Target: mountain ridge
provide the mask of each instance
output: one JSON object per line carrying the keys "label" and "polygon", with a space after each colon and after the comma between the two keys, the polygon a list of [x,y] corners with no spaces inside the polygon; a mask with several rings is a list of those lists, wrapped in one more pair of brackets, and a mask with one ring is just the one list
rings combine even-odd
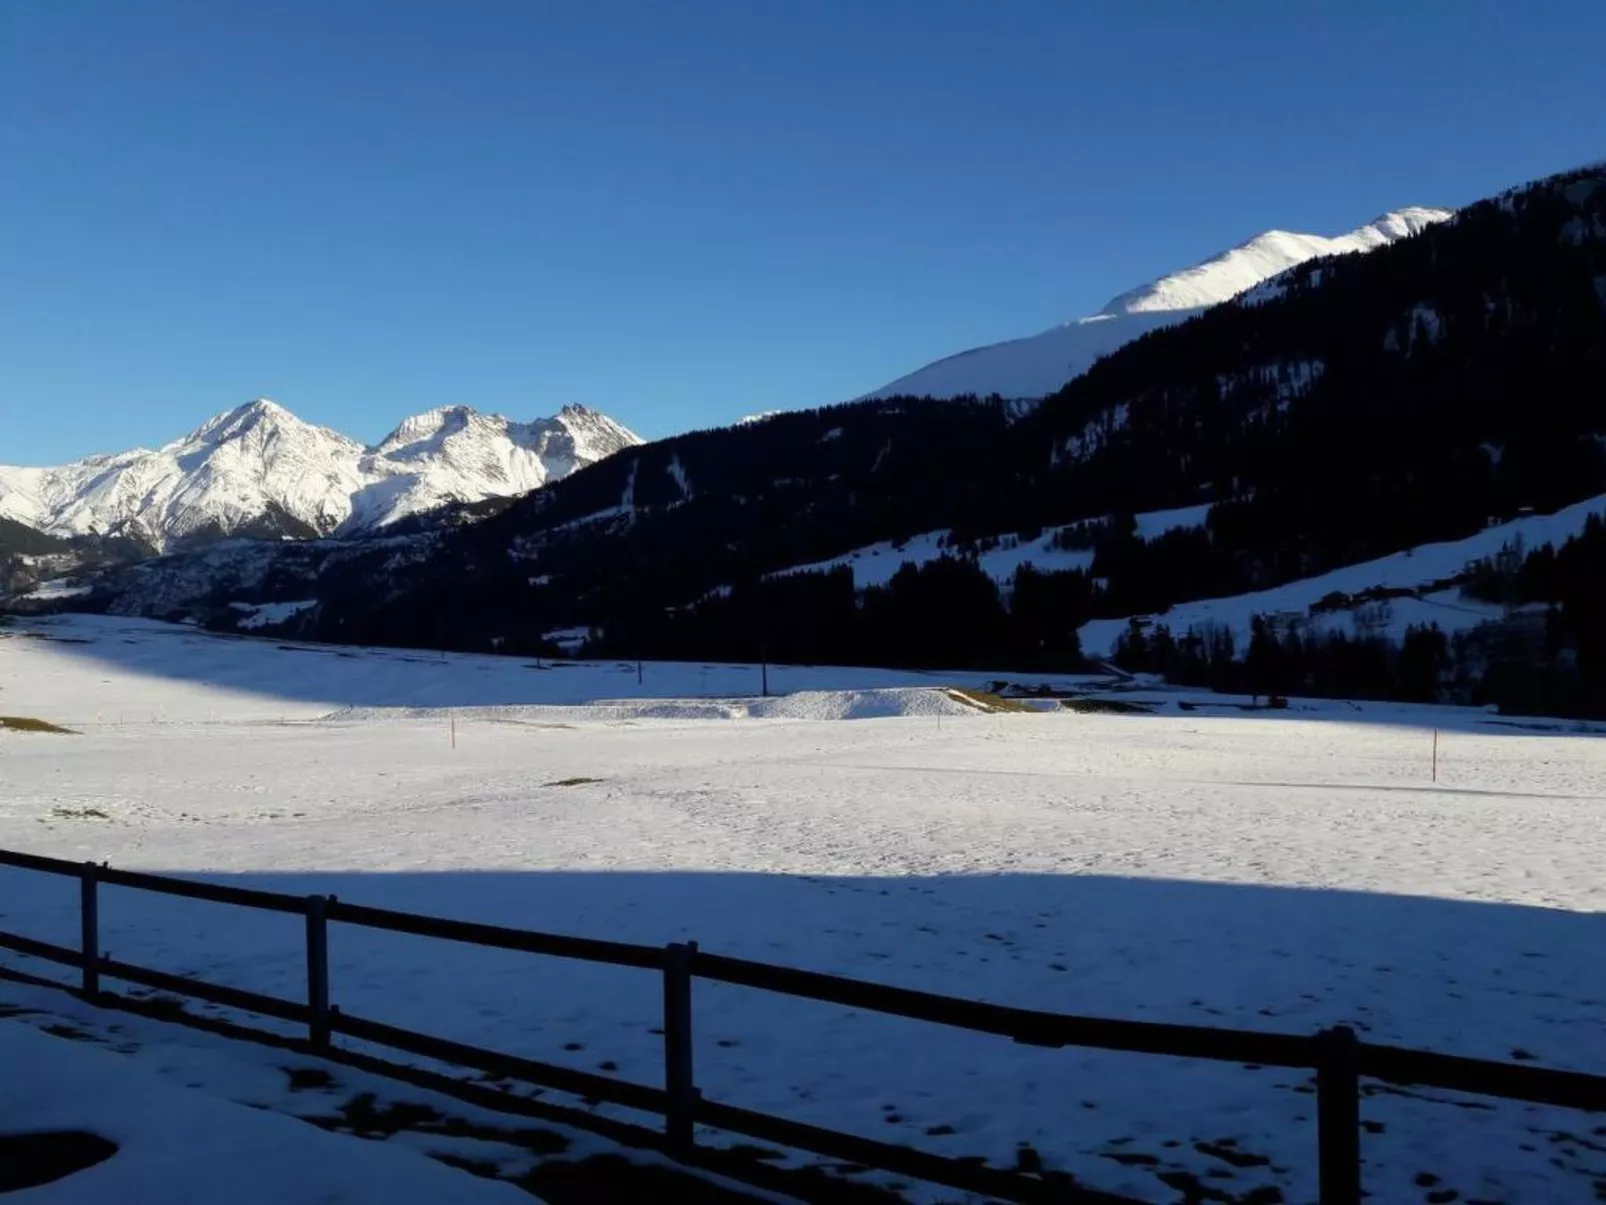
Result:
{"label": "mountain ridge", "polygon": [[359,534],[450,505],[517,496],[561,478],[642,440],[613,419],[582,406],[567,405],[554,416],[522,423],[465,406],[440,407],[403,420],[378,444],[366,445],[335,430],[307,423],[276,402],[261,397],[210,417],[187,434],[158,447],[96,454],[57,467],[0,466],[0,516],[53,536],[104,535],[133,537],[158,552],[208,538],[240,534],[296,538]]}
{"label": "mountain ridge", "polygon": [[1213,305],[1230,300],[1314,258],[1374,250],[1453,217],[1451,209],[1407,207],[1386,213],[1342,235],[1326,236],[1278,230],[1266,231],[1215,256],[1118,294],[1096,313],[1056,325],[1033,335],[968,349],[936,360],[860,398],[864,401],[903,395],[943,397],[997,394],[1009,399],[1039,398],[1056,391],[1098,359],[1150,331],[1180,322]]}

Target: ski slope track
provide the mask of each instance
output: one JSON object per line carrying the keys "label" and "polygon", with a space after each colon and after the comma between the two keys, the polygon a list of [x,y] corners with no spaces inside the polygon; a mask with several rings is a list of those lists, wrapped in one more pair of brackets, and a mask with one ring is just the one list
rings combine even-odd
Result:
{"label": "ski slope track", "polygon": [[580,406],[567,406],[553,418],[521,423],[461,406],[441,408],[407,419],[377,445],[367,447],[334,431],[306,423],[275,402],[259,399],[213,418],[186,436],[153,451],[144,449],[88,458],[56,468],[0,467],[0,515],[53,535],[124,535],[164,550],[191,539],[239,534],[306,537],[364,532],[452,504],[519,496],[642,440],[606,416]]}
{"label": "ski slope track", "polygon": [[[484,922],[652,944],[696,939],[704,950],[1017,1006],[1090,1015],[1304,1034],[1345,1023],[1373,1042],[1604,1074],[1606,746],[1599,729],[1444,707],[1292,699],[1288,711],[1250,710],[1248,700],[1110,678],[1016,678],[1151,714],[1083,714],[1040,699],[1019,713],[964,705],[948,687],[983,689],[994,675],[769,666],[769,700],[756,665],[549,661],[296,644],[111,617],[58,616],[0,628],[0,714],[52,721],[70,733],[0,729],[0,847]],[[1092,1187],[1151,1201],[1315,1201],[1315,1099],[1304,1073],[1073,1049],[1053,1050],[714,983],[696,985],[697,1084],[710,1099],[1008,1168],[1032,1156]],[[330,939],[332,1001],[351,1013],[534,1059],[654,1085],[662,1081],[662,988],[655,975],[339,926]],[[62,1124],[114,1124],[154,1157],[174,1149],[134,1116],[141,1098],[186,1119],[166,1088],[222,1098],[190,1149],[198,1158],[227,1136],[246,1181],[275,1118],[248,1119],[223,1103],[324,1118],[365,1090],[385,1106],[419,1099],[334,1066],[327,1084],[289,1092],[283,1055],[5,984],[0,1002],[27,1010],[0,1025],[71,1027],[95,1040],[108,1095],[50,1101]],[[1369,1083],[1362,1100],[1364,1185],[1375,1202],[1451,1200],[1553,1205],[1594,1200],[1601,1172],[1598,1116]],[[297,919],[111,888],[100,897],[101,940],[119,959],[295,1000],[305,991],[304,928]],[[0,926],[70,947],[79,940],[77,883],[0,868]],[[397,1134],[372,1150],[374,1175],[404,1174],[403,1147],[457,1142],[451,1153],[495,1166],[519,1152],[431,1134]],[[0,1060],[78,1077],[64,1052],[0,1036]],[[906,1200],[956,1203],[960,1195],[910,1185]]]}
{"label": "ski slope track", "polygon": [[1117,296],[1096,314],[1056,326],[1037,335],[972,349],[937,361],[864,396],[869,399],[906,395],[939,397],[1000,395],[1010,399],[1040,398],[1059,389],[1101,357],[1148,332],[1180,322],[1209,307],[1239,296],[1281,273],[1313,258],[1370,251],[1414,234],[1454,215],[1446,209],[1414,207],[1391,212],[1347,234],[1332,237],[1273,230],[1204,262]]}

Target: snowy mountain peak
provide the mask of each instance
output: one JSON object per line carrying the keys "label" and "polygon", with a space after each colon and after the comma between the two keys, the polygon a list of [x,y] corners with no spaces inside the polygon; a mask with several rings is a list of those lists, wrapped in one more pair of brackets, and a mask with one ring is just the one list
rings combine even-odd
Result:
{"label": "snowy mountain peak", "polygon": [[359,469],[371,483],[354,494],[346,531],[383,526],[406,516],[451,504],[524,494],[641,441],[639,437],[601,413],[573,404],[564,406],[555,417],[522,423],[460,405],[440,408],[407,419],[379,444],[365,451]]}
{"label": "snowy mountain peak", "polygon": [[1316,257],[1374,250],[1453,216],[1451,210],[1413,207],[1392,211],[1348,233],[1332,237],[1276,230],[1265,232],[1217,256],[1116,296],[1095,315],[1065,323],[1033,336],[972,349],[935,362],[872,393],[867,398],[907,395],[942,397],[997,394],[1012,399],[1037,398],[1051,393],[1088,369],[1094,361],[1149,331],[1176,323],[1209,306],[1224,302],[1287,270]]}
{"label": "snowy mountain peak", "polygon": [[442,407],[406,419],[369,452],[378,456],[415,456],[427,451],[439,451],[455,440],[503,440],[535,452],[552,446],[555,440],[570,445],[565,454],[589,463],[641,442],[639,437],[604,414],[573,403],[565,405],[555,417],[519,423],[498,414],[484,413],[462,405]]}
{"label": "snowy mountain peak", "polygon": [[378,444],[373,446],[370,451],[380,453],[394,452],[420,444],[433,443],[469,426],[473,420],[481,416],[470,407],[458,405],[437,408],[406,418]]}
{"label": "snowy mountain peak", "polygon": [[519,495],[566,475],[641,440],[605,415],[579,407],[567,407],[556,417],[522,424],[459,405],[438,408],[406,420],[372,448],[332,430],[307,423],[276,402],[259,398],[217,415],[183,437],[158,449],[95,456],[57,468],[0,468],[0,515],[56,535],[129,534],[163,550],[189,539],[234,534],[305,536],[364,531],[446,505]]}
{"label": "snowy mountain peak", "polygon": [[1099,316],[1198,309],[1226,301],[1270,277],[1313,258],[1355,252],[1365,252],[1420,232],[1429,225],[1453,216],[1450,210],[1413,207],[1391,212],[1346,234],[1332,237],[1277,230],[1267,231],[1220,255],[1117,296],[1102,309]]}
{"label": "snowy mountain peak", "polygon": [[179,443],[206,442],[213,443],[235,437],[244,432],[263,426],[275,426],[287,423],[300,424],[300,420],[283,407],[268,399],[260,398],[214,416],[196,429]]}
{"label": "snowy mountain peak", "polygon": [[600,459],[624,448],[642,443],[641,438],[603,413],[579,404],[571,403],[563,406],[551,424],[562,429],[573,442],[578,455],[591,460]]}
{"label": "snowy mountain peak", "polygon": [[1431,207],[1408,207],[1384,214],[1354,233],[1360,237],[1374,237],[1380,244],[1416,235],[1430,226],[1448,220],[1454,216],[1454,210]]}

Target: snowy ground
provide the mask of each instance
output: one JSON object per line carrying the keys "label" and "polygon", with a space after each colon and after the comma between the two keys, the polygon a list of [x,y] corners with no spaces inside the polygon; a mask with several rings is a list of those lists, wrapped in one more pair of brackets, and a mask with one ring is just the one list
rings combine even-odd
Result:
{"label": "snowy ground", "polygon": [[235,1205],[282,1205],[286,1202],[319,1202],[323,1205],[386,1205],[398,1201],[447,1204],[527,1205],[531,1198],[513,1187],[449,1168],[402,1144],[381,1144],[333,1134],[267,1110],[248,1108],[199,1090],[177,1086],[133,1060],[57,1034],[48,1035],[18,1019],[0,1021],[0,1133],[87,1132],[116,1144],[118,1150],[103,1162],[48,1184],[18,1192],[14,1199],[34,1205],[114,1205],[159,1200],[168,1205],[212,1205],[225,1197]]}
{"label": "snowy ground", "polygon": [[[695,938],[708,950],[1007,1003],[1090,1014],[1301,1032],[1347,1022],[1375,1041],[1605,1073],[1606,742],[1553,725],[1517,728],[1481,712],[1343,704],[1252,714],[1194,695],[1142,689],[1122,696],[1161,705],[1150,717],[1049,712],[983,715],[935,688],[984,678],[833,670],[772,670],[772,685],[815,692],[777,703],[751,699],[753,667],[622,666],[533,668],[534,662],[290,647],[126,620],[67,618],[40,629],[56,638],[0,637],[0,715],[35,717],[79,730],[71,736],[0,731],[0,846],[554,931],[657,943]],[[1181,1200],[1181,1174],[1240,1200],[1274,1186],[1290,1201],[1314,1200],[1314,1107],[1307,1078],[1292,1073],[1073,1050],[1051,1051],[702,982],[696,986],[698,1080],[708,1097],[947,1153],[1014,1164],[1021,1143],[1094,1186],[1157,1201]],[[661,1080],[659,986],[653,976],[335,927],[332,998],[350,1013],[653,1084]],[[1376,1200],[1589,1201],[1606,1175],[1606,1139],[1600,1117],[1379,1088],[1365,1100],[1367,1185]],[[118,958],[292,997],[303,992],[299,925],[291,919],[105,889],[101,940]],[[0,926],[71,944],[77,939],[72,884],[0,869]],[[148,1064],[157,1073],[255,1103],[215,1041],[179,1031]],[[1441,729],[1438,783],[1430,782],[1431,729]]]}

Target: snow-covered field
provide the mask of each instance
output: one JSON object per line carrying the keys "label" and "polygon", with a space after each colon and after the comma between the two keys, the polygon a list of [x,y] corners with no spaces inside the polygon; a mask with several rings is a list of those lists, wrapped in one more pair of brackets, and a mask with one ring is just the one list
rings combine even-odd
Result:
{"label": "snow-covered field", "polygon": [[[1305,1033],[1344,1022],[1372,1041],[1606,1073],[1606,742],[1553,723],[1519,727],[1480,712],[1340,703],[1253,714],[1193,692],[1129,690],[1157,714],[981,713],[940,688],[979,685],[988,676],[771,668],[783,700],[757,700],[755,667],[630,665],[586,665],[283,645],[121,619],[66,617],[0,632],[0,713],[60,723],[70,736],[0,730],[0,846],[546,930],[656,943],[694,938],[707,950],[1006,1003],[1089,1014]],[[1023,1143],[1095,1187],[1157,1201],[1181,1200],[1184,1174],[1233,1199],[1314,1201],[1314,1103],[1307,1077],[1288,1072],[1073,1050],[1053,1051],[719,985],[696,985],[698,1081],[709,1098],[1009,1166]],[[654,976],[335,927],[331,998],[349,1012],[507,1051],[651,1083],[661,1081],[660,988]],[[1606,1173],[1601,1118],[1378,1086],[1364,1100],[1366,1183],[1375,1200],[1590,1201]],[[292,919],[105,888],[101,941],[117,958],[295,998],[304,990],[300,925]],[[264,1053],[145,1023],[133,1061],[166,1078],[260,1105],[250,1073]],[[0,869],[0,926],[72,945],[78,932],[74,884]],[[26,1002],[91,1023],[82,1007],[26,992]],[[1438,782],[1429,781],[1433,729],[1440,729]]]}

